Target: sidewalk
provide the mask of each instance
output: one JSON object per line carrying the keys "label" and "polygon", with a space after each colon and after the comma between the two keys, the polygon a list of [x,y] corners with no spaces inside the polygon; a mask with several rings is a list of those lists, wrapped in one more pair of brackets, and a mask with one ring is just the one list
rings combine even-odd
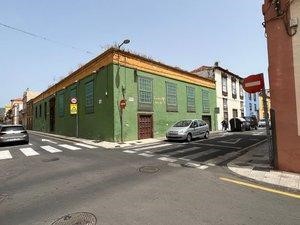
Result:
{"label": "sidewalk", "polygon": [[104,148],[109,149],[115,149],[133,146],[148,144],[161,142],[165,140],[165,138],[164,137],[160,138],[154,138],[138,140],[131,141],[127,141],[123,143],[110,142],[104,141],[95,140],[80,138],[67,136],[54,134],[42,132],[38,131],[28,130],[29,133],[41,135],[60,139],[69,141],[80,142],[86,144]]}
{"label": "sidewalk", "polygon": [[254,180],[271,184],[295,190],[300,191],[300,174],[281,171],[272,170],[269,166],[268,161],[268,143],[264,142],[263,144],[259,145],[246,153],[227,164],[228,168],[233,172],[241,176],[249,178]]}

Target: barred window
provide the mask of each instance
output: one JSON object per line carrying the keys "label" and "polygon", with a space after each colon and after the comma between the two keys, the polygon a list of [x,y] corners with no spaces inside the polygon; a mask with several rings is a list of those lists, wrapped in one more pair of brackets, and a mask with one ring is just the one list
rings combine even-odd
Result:
{"label": "barred window", "polygon": [[195,106],[195,89],[194,87],[190,87],[188,85],[186,90],[187,92],[187,112],[194,112],[196,111]]}
{"label": "barred window", "polygon": [[203,112],[205,113],[209,113],[210,111],[209,95],[209,91],[205,90],[202,90],[202,100]]}
{"label": "barred window", "polygon": [[166,101],[167,111],[172,112],[176,112],[178,111],[177,98],[177,85],[173,83],[167,82],[166,83]]}
{"label": "barred window", "polygon": [[93,113],[94,111],[94,81],[92,80],[88,82],[85,85],[85,112],[88,113]]}
{"label": "barred window", "polygon": [[139,110],[146,111],[152,111],[153,105],[153,97],[152,82],[153,82],[151,78],[139,77],[138,80],[138,91],[139,95],[138,96],[139,106]]}
{"label": "barred window", "polygon": [[63,117],[64,115],[64,94],[62,93],[58,95],[58,112],[59,116]]}
{"label": "barred window", "polygon": [[77,97],[77,87],[75,86],[76,87],[72,87],[70,91],[70,99],[75,98],[73,97]]}

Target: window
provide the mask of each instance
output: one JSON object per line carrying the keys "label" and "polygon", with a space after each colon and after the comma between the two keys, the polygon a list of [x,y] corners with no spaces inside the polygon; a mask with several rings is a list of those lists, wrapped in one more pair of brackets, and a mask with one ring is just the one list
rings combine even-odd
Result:
{"label": "window", "polygon": [[226,111],[228,110],[227,99],[225,98],[223,98],[223,110]]}
{"label": "window", "polygon": [[47,116],[47,102],[44,102],[44,117],[46,120]]}
{"label": "window", "polygon": [[194,112],[196,111],[195,106],[195,88],[193,87],[188,87],[187,85],[186,89],[187,93],[187,112]]}
{"label": "window", "polygon": [[177,85],[172,83],[166,82],[166,97],[167,111],[178,111],[177,100]]}
{"label": "window", "polygon": [[244,98],[244,94],[243,87],[241,83],[239,83],[239,87],[240,97],[242,100]]}
{"label": "window", "polygon": [[59,116],[63,117],[64,115],[64,94],[62,93],[58,95],[58,112]]}
{"label": "window", "polygon": [[92,80],[88,82],[85,85],[85,112],[88,113],[93,113],[94,111],[94,81]]}
{"label": "window", "polygon": [[253,94],[249,93],[249,100],[252,100],[252,95]]}
{"label": "window", "polygon": [[38,116],[38,109],[36,105],[35,110],[35,118],[39,117]]}
{"label": "window", "polygon": [[232,98],[234,98],[234,100],[237,96],[236,85],[236,81],[234,80],[232,80]]}
{"label": "window", "polygon": [[228,121],[228,112],[227,111],[225,112],[224,110],[224,120],[227,121]]}
{"label": "window", "polygon": [[249,110],[252,111],[252,105],[253,104],[249,103]]}
{"label": "window", "polygon": [[223,76],[222,77],[222,91],[224,95],[226,93],[227,95],[227,78]]}
{"label": "window", "polygon": [[77,97],[77,87],[75,86],[76,87],[72,87],[70,91],[70,99],[76,97]]}
{"label": "window", "polygon": [[256,93],[254,93],[253,96],[253,100],[256,101],[257,95],[256,97]]}
{"label": "window", "polygon": [[233,109],[232,111],[233,117],[234,118],[238,117],[238,110],[237,109]]}
{"label": "window", "polygon": [[202,90],[202,99],[203,113],[209,113],[210,111],[209,95],[209,91],[205,90]]}
{"label": "window", "polygon": [[39,108],[39,117],[43,116],[42,115],[42,105],[40,103]]}
{"label": "window", "polygon": [[146,111],[152,111],[153,105],[153,96],[152,79],[143,77],[138,77],[138,106],[139,110]]}
{"label": "window", "polygon": [[258,105],[254,104],[254,110],[257,111],[257,106]]}
{"label": "window", "polygon": [[243,109],[244,108],[244,104],[242,100],[240,103],[240,108]]}

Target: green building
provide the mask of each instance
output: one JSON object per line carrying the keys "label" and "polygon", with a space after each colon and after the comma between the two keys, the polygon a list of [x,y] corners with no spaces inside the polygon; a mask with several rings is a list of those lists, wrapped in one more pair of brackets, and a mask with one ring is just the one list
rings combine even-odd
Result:
{"label": "green building", "polygon": [[[214,112],[216,105],[215,83],[211,80],[131,53],[111,48],[42,93],[33,100],[33,130],[72,136],[78,136],[83,138],[113,141],[120,141],[123,135],[123,140],[132,140],[164,136],[167,129],[178,120],[189,118],[199,118],[208,122],[213,131],[216,126],[216,116]],[[70,100],[73,96],[77,98],[77,115],[70,114]],[[126,107],[122,110],[119,103],[123,98],[126,102]]]}

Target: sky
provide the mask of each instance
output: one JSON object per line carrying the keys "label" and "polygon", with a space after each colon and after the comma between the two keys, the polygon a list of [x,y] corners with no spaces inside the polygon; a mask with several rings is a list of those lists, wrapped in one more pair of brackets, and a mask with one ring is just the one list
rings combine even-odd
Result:
{"label": "sky", "polygon": [[0,107],[4,106],[11,99],[22,96],[26,88],[36,91],[43,91],[51,84],[103,52],[108,46],[119,43],[128,38],[132,41],[124,48],[142,54],[169,65],[178,67],[190,71],[203,65],[213,65],[217,60],[220,66],[243,77],[249,75],[263,72],[267,80],[267,74],[268,66],[266,40],[262,26],[263,18],[261,11],[262,0],[221,0],[215,1],[193,0],[163,0],[159,1],[133,0],[50,0],[0,0],[0,23],[13,27],[44,37],[44,39],[24,34],[0,25]]}

